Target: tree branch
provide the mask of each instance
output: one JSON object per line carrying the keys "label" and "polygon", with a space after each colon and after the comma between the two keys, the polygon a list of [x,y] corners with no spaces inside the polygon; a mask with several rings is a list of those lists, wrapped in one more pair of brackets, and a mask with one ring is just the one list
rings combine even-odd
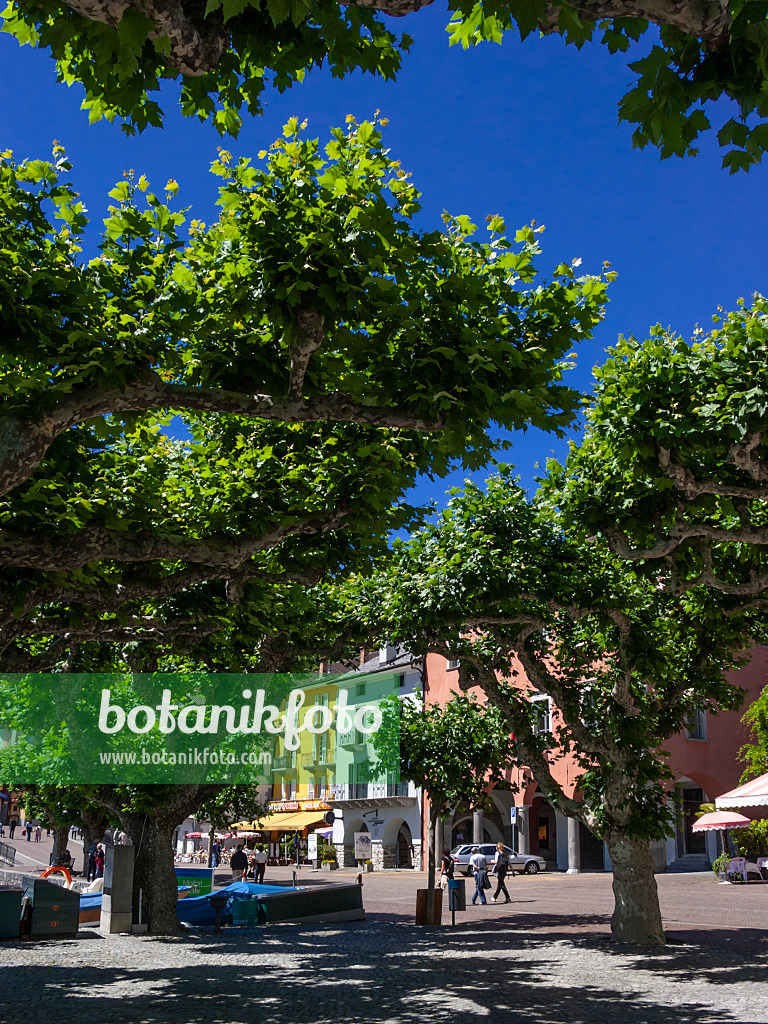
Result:
{"label": "tree branch", "polygon": [[177,0],[144,0],[140,3],[132,3],[127,0],[66,0],[68,6],[77,13],[90,20],[106,24],[117,30],[123,16],[128,9],[136,10],[146,15],[156,26],[156,30],[149,33],[149,40],[165,37],[170,41],[170,52],[163,55],[166,62],[184,75],[199,76],[215,69],[229,42],[229,34],[221,22],[208,19],[197,25],[187,16],[184,3]]}
{"label": "tree branch", "polygon": [[755,487],[727,485],[719,483],[713,479],[698,481],[686,467],[676,460],[671,450],[660,446],[657,451],[658,462],[661,470],[690,501],[703,494],[707,494],[751,500],[768,500],[768,467],[761,460],[754,458],[754,450],[762,440],[762,434],[750,434],[741,442],[730,447],[728,461],[750,475],[755,482],[766,486]]}
{"label": "tree branch", "polygon": [[0,417],[0,496],[29,479],[39,464],[51,443],[66,430],[100,416],[165,409],[238,415],[248,418],[274,420],[282,422],[351,422],[365,425],[430,432],[443,430],[443,421],[428,421],[391,408],[362,405],[341,392],[303,399],[300,390],[311,351],[306,351],[312,340],[306,338],[300,347],[305,355],[296,350],[296,376],[292,374],[290,388],[298,384],[299,392],[280,399],[267,395],[250,395],[213,388],[190,387],[166,382],[154,372],[148,372],[142,381],[128,385],[124,390],[91,388],[76,389],[49,413],[32,413],[26,420],[21,415]]}
{"label": "tree branch", "polygon": [[[729,30],[732,20],[727,0],[642,0],[638,2],[617,0],[590,1],[573,3],[580,20],[596,22],[606,19],[631,18],[640,18],[659,26],[670,25],[702,40],[712,52],[727,44]],[[539,22],[539,27],[543,34],[559,33],[558,21],[562,6],[549,5],[545,19]]]}
{"label": "tree branch", "polygon": [[322,345],[324,316],[315,310],[307,309],[300,312],[297,317],[297,336],[290,348],[290,377],[288,393],[289,398],[296,400],[302,398],[304,379],[311,355]]}
{"label": "tree branch", "polygon": [[181,561],[223,569],[238,570],[255,554],[273,548],[289,537],[318,534],[340,529],[346,526],[350,513],[345,507],[328,512],[305,515],[292,524],[277,526],[257,538],[243,540],[226,535],[216,535],[198,541],[181,535],[160,534],[152,537],[93,527],[85,528],[60,541],[10,530],[0,530],[0,565],[56,572],[80,568],[92,562],[114,560],[122,562]]}

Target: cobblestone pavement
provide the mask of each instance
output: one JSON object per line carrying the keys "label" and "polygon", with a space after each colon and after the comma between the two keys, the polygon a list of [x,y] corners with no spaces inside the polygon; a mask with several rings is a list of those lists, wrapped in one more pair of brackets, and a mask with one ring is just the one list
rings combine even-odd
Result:
{"label": "cobblestone pavement", "polygon": [[[384,872],[363,877],[367,921],[342,925],[272,925],[262,930],[225,930],[222,934],[194,933],[174,938],[102,936],[95,930],[82,931],[77,940],[0,944],[0,1020],[5,1024],[38,1024],[53,1016],[62,1024],[95,1020],[102,1024],[317,1024],[372,1021],[387,1024],[474,1024],[481,1022],[557,1024],[768,1024],[768,885],[718,886],[711,875],[662,875],[657,878],[669,947],[649,951],[607,940],[613,901],[609,874],[567,876],[556,873],[512,879],[512,904],[471,908],[457,916],[457,928],[423,929],[412,925],[416,888],[425,885],[425,874]],[[349,883],[355,876],[340,872],[327,876],[300,869],[299,884]],[[272,868],[266,881],[291,883],[292,869]]]}
{"label": "cobblestone pavement", "polygon": [[761,1024],[768,1021],[768,956],[714,947],[677,945],[649,952],[626,946],[613,946],[606,939],[528,934],[490,922],[436,930],[395,923],[366,922],[342,926],[273,925],[269,930],[190,935],[175,939],[91,935],[77,940],[1,946],[0,959],[6,978],[0,997],[1,1015],[6,1024],[28,1024],[54,1018],[64,1023],[94,1020],[107,1024],[272,1024],[376,1021],[382,1024],[472,1024],[479,1021],[534,1021],[538,1024],[670,1024]]}

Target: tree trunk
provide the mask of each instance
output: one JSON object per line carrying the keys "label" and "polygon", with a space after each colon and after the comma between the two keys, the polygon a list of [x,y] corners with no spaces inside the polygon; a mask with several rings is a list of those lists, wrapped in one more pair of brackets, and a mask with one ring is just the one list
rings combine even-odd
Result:
{"label": "tree trunk", "polygon": [[649,840],[629,839],[618,833],[613,833],[605,837],[613,867],[613,887],[615,899],[615,907],[611,923],[613,938],[618,941],[630,942],[643,945],[666,945],[662,923],[657,886],[654,874]]}
{"label": "tree trunk", "polygon": [[148,933],[156,935],[177,934],[180,930],[176,906],[178,894],[172,845],[173,834],[178,825],[177,821],[149,815],[145,818],[131,815],[125,822],[127,831],[136,849],[133,890],[133,920],[138,923],[140,903],[143,922],[148,924]]}
{"label": "tree trunk", "polygon": [[67,847],[70,831],[70,825],[60,826],[53,825],[53,848],[51,862],[52,865],[59,865],[63,854]]}
{"label": "tree trunk", "polygon": [[435,899],[436,863],[435,848],[435,838],[437,814],[434,804],[430,801],[428,825],[428,857],[427,900],[427,924],[432,925],[434,921]]}
{"label": "tree trunk", "polygon": [[87,878],[89,861],[88,850],[90,846],[94,843],[98,844],[103,836],[104,828],[98,829],[90,825],[84,825],[83,830],[83,868],[82,873],[84,878]]}

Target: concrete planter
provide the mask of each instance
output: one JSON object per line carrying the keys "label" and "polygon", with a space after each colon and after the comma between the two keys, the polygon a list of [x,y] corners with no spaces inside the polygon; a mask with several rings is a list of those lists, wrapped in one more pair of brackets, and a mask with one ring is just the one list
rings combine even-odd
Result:
{"label": "concrete planter", "polygon": [[333,871],[338,869],[338,864],[335,860],[334,862],[322,862],[321,866],[321,870],[326,871]]}

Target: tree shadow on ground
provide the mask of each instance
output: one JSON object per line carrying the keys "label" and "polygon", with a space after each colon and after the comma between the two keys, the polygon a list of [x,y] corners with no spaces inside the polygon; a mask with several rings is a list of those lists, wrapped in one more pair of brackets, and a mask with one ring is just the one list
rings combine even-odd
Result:
{"label": "tree shadow on ground", "polygon": [[[473,925],[458,929],[362,923],[346,925],[273,925],[260,930],[185,935],[177,938],[94,939],[52,943],[50,958],[28,944],[1,947],[13,971],[13,984],[0,999],[6,1024],[20,1024],[54,1015],[62,1021],[95,1019],[113,1024],[267,1024],[380,1021],[389,1024],[478,1024],[494,1018],[508,1024],[608,1021],[618,1013],[625,1024],[743,1024],[744,1017],[701,999],[700,991],[687,993],[658,974],[680,981],[680,972],[707,970],[706,957],[686,962],[687,951],[670,950],[646,960],[632,947],[619,951],[604,940],[572,940]],[[717,951],[718,957],[735,962],[733,952]]]}

